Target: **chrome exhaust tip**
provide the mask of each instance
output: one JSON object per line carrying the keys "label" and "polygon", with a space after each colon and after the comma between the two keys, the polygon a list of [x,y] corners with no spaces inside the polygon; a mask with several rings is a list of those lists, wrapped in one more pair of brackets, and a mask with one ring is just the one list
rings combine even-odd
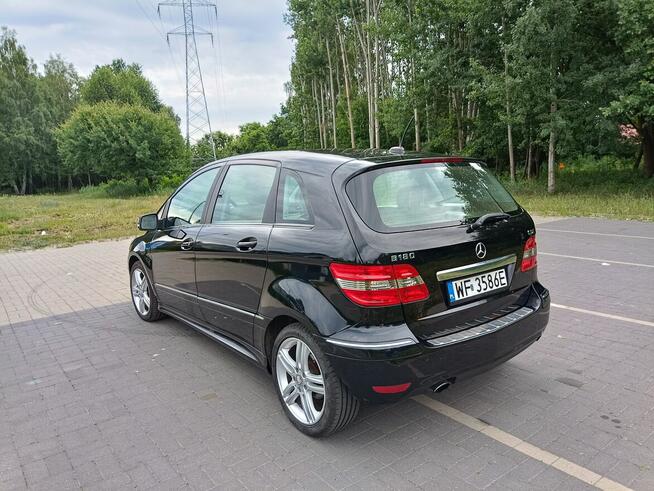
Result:
{"label": "chrome exhaust tip", "polygon": [[439,383],[432,386],[432,390],[434,393],[438,393],[442,392],[448,388],[450,387],[451,383],[450,381],[444,381]]}

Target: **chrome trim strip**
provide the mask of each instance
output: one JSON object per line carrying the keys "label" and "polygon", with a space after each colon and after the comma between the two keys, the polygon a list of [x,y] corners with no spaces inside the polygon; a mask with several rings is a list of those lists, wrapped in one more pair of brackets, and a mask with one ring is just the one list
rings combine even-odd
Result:
{"label": "chrome trim strip", "polygon": [[223,226],[271,226],[274,224],[271,222],[233,222],[229,221],[231,222],[226,222],[206,223],[203,225],[208,226],[216,227]]}
{"label": "chrome trim strip", "polygon": [[436,347],[443,347],[483,336],[497,331],[523,319],[534,313],[536,310],[530,307],[522,307],[522,308],[487,323],[465,330],[460,331],[446,336],[438,337],[427,340],[430,345]]}
{"label": "chrome trim strip", "polygon": [[222,344],[227,347],[232,349],[254,361],[258,361],[254,355],[245,348],[236,342],[226,337],[216,333],[199,325],[194,322],[180,316],[162,307],[162,309],[165,313],[214,340]]}
{"label": "chrome trim strip", "polygon": [[218,302],[196,295],[192,294],[176,288],[156,283],[155,282],[155,287],[159,288],[160,287],[169,290],[173,292],[192,297],[217,306],[223,308],[237,312],[254,318],[263,319],[263,317],[257,314]]}
{"label": "chrome trim strip", "polygon": [[437,279],[440,281],[448,280],[460,277],[479,273],[511,264],[515,264],[517,259],[516,253],[497,258],[484,261],[463,266],[440,271],[437,272]]}
{"label": "chrome trim strip", "polygon": [[422,321],[444,316],[474,307],[481,305],[488,301],[487,297],[473,302],[459,306],[455,307],[427,316],[419,318],[418,321]]}
{"label": "chrome trim strip", "polygon": [[376,343],[372,342],[363,342],[347,341],[330,338],[325,338],[328,343],[349,348],[378,350],[394,348],[416,344],[417,344],[414,340],[408,339],[403,339],[385,342],[380,342]]}
{"label": "chrome trim strip", "polygon": [[228,305],[209,299],[204,297],[198,296],[198,299],[205,302],[216,306],[222,308],[253,317],[257,316],[254,313],[247,311]]}
{"label": "chrome trim strip", "polygon": [[193,298],[197,298],[197,295],[169,286],[157,283],[155,283],[155,287],[158,288],[162,288],[170,291],[176,293],[192,297]]}
{"label": "chrome trim strip", "polygon": [[278,222],[274,223],[274,228],[288,228],[307,229],[311,229],[315,227],[316,226],[312,223],[293,223]]}

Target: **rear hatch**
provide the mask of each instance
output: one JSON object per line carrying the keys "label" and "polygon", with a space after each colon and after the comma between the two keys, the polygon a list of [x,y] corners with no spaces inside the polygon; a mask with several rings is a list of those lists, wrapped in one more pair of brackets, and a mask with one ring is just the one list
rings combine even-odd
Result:
{"label": "rear hatch", "polygon": [[525,245],[534,232],[534,224],[529,216],[481,163],[460,159],[431,158],[422,160],[362,167],[343,183],[354,241],[365,264],[390,265],[411,265],[429,290],[422,299],[402,304],[405,320],[416,336],[424,340],[446,335],[485,323],[519,309],[527,302],[530,292],[529,286],[535,279],[534,267],[523,272],[521,267]]}

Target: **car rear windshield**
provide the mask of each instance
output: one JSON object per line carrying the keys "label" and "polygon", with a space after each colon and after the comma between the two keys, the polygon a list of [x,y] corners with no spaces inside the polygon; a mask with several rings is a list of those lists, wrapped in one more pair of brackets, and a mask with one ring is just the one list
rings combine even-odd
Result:
{"label": "car rear windshield", "polygon": [[516,212],[519,207],[507,190],[481,164],[472,162],[443,163],[439,162],[391,166],[371,170],[356,176],[347,183],[346,192],[358,214],[368,227],[380,232],[395,232],[455,225],[472,221],[487,213],[500,212]]}

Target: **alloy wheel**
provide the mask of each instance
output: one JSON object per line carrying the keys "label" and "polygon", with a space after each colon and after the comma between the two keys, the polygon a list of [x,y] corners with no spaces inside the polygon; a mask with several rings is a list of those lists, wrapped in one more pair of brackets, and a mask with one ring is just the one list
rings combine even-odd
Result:
{"label": "alloy wheel", "polygon": [[317,359],[307,344],[295,337],[291,337],[284,340],[279,347],[276,357],[276,378],[283,400],[291,414],[301,423],[307,425],[312,425],[317,423],[323,415],[325,402],[325,393],[324,378]]}
{"label": "alloy wheel", "polygon": [[143,316],[148,316],[150,309],[150,295],[148,283],[144,273],[142,270],[137,268],[132,272],[132,296],[134,304],[138,312]]}

